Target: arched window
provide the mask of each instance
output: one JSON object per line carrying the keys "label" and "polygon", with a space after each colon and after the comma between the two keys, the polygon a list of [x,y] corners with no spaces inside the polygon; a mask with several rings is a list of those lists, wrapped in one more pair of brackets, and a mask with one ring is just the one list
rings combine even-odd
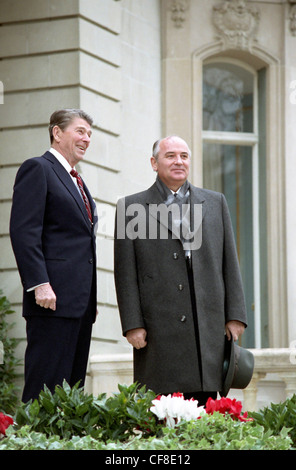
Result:
{"label": "arched window", "polygon": [[265,132],[265,70],[256,71],[238,61],[222,59],[213,61],[207,61],[203,67],[203,187],[224,193],[229,206],[236,240],[248,311],[249,325],[243,337],[243,345],[247,347],[268,347],[267,301],[266,237]]}

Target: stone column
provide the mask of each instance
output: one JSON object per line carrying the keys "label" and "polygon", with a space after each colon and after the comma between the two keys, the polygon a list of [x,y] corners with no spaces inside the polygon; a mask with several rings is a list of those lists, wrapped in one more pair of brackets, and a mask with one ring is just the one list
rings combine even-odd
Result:
{"label": "stone column", "polygon": [[247,388],[243,390],[244,402],[243,400],[244,406],[244,410],[247,411],[256,411],[257,409],[257,398],[258,386],[257,388],[258,381],[265,377],[266,375],[267,374],[263,373],[254,372],[252,379],[250,383]]}
{"label": "stone column", "polygon": [[286,396],[287,398],[291,398],[295,393],[296,395],[296,369],[293,371],[278,372],[279,377],[281,377],[284,382],[286,386],[285,393],[286,391]]}

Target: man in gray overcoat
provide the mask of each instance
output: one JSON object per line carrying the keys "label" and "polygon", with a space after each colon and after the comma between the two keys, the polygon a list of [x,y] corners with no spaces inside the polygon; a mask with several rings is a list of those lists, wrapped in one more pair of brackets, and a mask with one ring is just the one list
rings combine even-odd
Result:
{"label": "man in gray overcoat", "polygon": [[214,399],[222,388],[225,335],[237,341],[247,324],[245,302],[232,227],[226,200],[222,194],[194,187],[188,180],[191,154],[186,141],[176,136],[170,136],[156,142],[153,147],[152,167],[157,173],[156,181],[148,190],[123,198],[118,202],[115,232],[115,283],[123,333],[134,349],[134,380],[159,394],[182,392],[186,398],[194,397],[202,406],[210,395]]}

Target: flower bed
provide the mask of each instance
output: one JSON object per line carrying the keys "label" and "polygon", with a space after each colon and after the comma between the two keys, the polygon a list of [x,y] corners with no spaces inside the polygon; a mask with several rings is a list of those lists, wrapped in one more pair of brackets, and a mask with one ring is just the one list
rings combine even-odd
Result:
{"label": "flower bed", "polygon": [[[292,449],[296,442],[292,430],[296,428],[296,396],[282,404],[273,406],[258,413],[242,413],[242,404],[234,399],[224,398],[217,400],[209,399],[205,407],[199,407],[197,401],[184,399],[181,393],[164,396],[158,396],[134,384],[128,387],[119,385],[119,393],[107,398],[105,394],[95,397],[86,394],[76,386],[71,389],[65,382],[62,387],[58,386],[52,395],[46,387],[40,394],[39,399],[19,406],[13,418],[0,412],[0,431],[2,435],[0,442],[0,450],[34,449],[63,450],[89,449],[108,450],[194,450],[198,449],[229,450],[237,449],[250,450],[285,450]],[[281,414],[281,426],[278,418]]]}

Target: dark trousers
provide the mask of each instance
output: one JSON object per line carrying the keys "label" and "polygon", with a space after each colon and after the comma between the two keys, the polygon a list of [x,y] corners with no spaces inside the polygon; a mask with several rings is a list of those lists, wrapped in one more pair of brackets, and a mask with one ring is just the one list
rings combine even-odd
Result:
{"label": "dark trousers", "polygon": [[192,398],[198,401],[198,406],[204,406],[209,398],[213,398],[215,400],[217,397],[217,392],[194,392],[190,393],[185,393],[183,394],[185,399],[190,399]]}
{"label": "dark trousers", "polygon": [[91,338],[92,324],[94,320],[94,308],[88,308],[82,318],[78,319],[66,318],[60,318],[48,315],[27,317],[27,346],[25,356],[25,384],[23,392],[22,401],[25,403],[31,399],[38,398],[40,391],[44,389],[44,383],[52,393],[57,384],[62,385],[64,379],[72,387],[80,380],[79,387],[84,385],[88,359]]}

